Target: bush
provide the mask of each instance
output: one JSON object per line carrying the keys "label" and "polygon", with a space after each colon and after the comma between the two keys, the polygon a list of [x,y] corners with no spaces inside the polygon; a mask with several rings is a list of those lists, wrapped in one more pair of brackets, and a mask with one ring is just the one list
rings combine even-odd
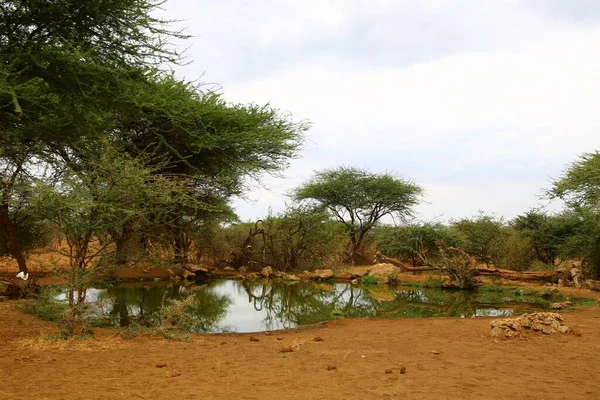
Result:
{"label": "bush", "polygon": [[373,276],[368,275],[363,277],[360,280],[361,284],[366,285],[373,285],[378,284],[378,280],[377,278]]}
{"label": "bush", "polygon": [[523,233],[511,228],[503,228],[500,235],[494,241],[492,245],[492,252],[493,256],[492,260],[495,267],[519,271],[528,270],[535,257],[535,253],[530,239]]}

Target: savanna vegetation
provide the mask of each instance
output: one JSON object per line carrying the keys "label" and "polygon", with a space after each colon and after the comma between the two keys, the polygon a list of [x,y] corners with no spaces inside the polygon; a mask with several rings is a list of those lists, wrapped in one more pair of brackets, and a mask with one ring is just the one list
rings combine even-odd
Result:
{"label": "savanna vegetation", "polygon": [[95,279],[140,261],[166,266],[196,264],[259,269],[266,266],[289,272],[352,264],[370,264],[376,251],[414,267],[428,265],[461,281],[460,287],[472,287],[474,265],[518,271],[550,271],[569,260],[581,261],[585,277],[600,279],[600,152],[581,155],[552,185],[545,196],[565,200],[565,210],[557,214],[534,208],[510,220],[491,214],[480,213],[447,223],[420,221],[414,217],[414,208],[421,200],[423,189],[410,179],[346,165],[314,172],[313,177],[292,192],[287,210],[267,215],[260,221],[241,222],[230,204],[233,196],[243,196],[251,185],[266,175],[282,172],[290,160],[300,156],[307,122],[295,121],[269,104],[233,104],[203,84],[178,79],[169,68],[185,61],[172,42],[186,39],[185,33],[171,30],[169,22],[154,16],[161,3],[154,0],[121,0],[91,1],[6,0],[0,6],[0,253],[14,258],[21,278],[28,279],[28,252],[41,246],[55,249],[68,259],[65,278],[69,285],[69,333],[78,333],[79,307],[85,300],[85,287]]}

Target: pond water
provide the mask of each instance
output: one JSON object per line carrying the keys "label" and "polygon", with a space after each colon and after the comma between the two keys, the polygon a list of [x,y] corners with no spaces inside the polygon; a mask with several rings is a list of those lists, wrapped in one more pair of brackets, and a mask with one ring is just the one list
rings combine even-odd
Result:
{"label": "pond water", "polygon": [[[549,305],[548,301],[538,296],[525,296],[516,292],[463,291],[379,286],[359,287],[344,283],[329,284],[325,283],[301,282],[294,283],[253,281],[218,280],[200,284],[187,285],[169,284],[129,284],[106,288],[87,288],[86,299],[89,318],[106,325],[126,327],[134,323],[151,326],[167,322],[178,323],[191,332],[252,332],[291,328],[338,318],[395,318],[504,316],[546,309]],[[53,299],[64,300],[66,294],[56,294]]]}

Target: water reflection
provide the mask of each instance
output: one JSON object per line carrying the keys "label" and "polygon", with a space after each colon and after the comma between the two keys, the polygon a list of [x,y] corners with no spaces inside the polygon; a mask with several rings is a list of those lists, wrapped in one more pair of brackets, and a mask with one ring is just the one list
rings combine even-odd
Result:
{"label": "water reflection", "polygon": [[89,289],[87,295],[89,317],[114,326],[128,326],[134,323],[152,326],[164,323],[161,306],[183,304],[181,308],[186,315],[184,328],[194,332],[250,332],[290,328],[337,318],[410,318],[447,316],[452,317],[466,317],[507,315],[543,309],[549,306],[544,299],[515,294],[459,291],[444,291],[433,289],[392,288],[382,287],[363,288],[341,283],[331,284],[316,284],[309,282],[286,283],[278,282],[219,280],[200,285],[125,285],[104,289]]}

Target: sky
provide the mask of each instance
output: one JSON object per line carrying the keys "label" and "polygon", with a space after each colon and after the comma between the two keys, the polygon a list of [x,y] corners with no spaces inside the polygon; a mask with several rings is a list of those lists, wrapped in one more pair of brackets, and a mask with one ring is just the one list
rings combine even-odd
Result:
{"label": "sky", "polygon": [[282,211],[290,201],[286,194],[310,178],[315,171],[349,164],[377,173],[390,172],[423,186],[426,195],[415,210],[418,219],[441,222],[476,215],[479,210],[509,219],[540,205],[556,211],[563,205],[542,198],[543,193],[581,153],[597,150],[600,130],[600,0],[227,0],[167,0],[162,16],[172,19],[192,37],[180,46],[187,48],[188,64],[175,70],[178,77],[213,84],[226,100],[236,103],[268,103],[296,121],[308,121],[312,124],[300,159],[293,160],[279,178],[266,176],[244,199],[236,199],[233,204],[242,220],[253,220]]}

